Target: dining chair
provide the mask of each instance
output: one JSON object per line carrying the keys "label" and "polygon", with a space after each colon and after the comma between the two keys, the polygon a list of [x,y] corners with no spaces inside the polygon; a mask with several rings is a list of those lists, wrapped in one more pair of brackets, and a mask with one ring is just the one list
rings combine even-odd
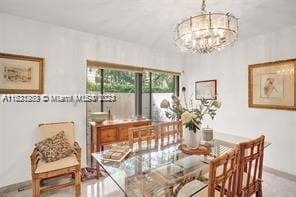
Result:
{"label": "dining chair", "polygon": [[[193,196],[200,197],[216,197],[220,196],[227,197],[232,197],[236,196],[237,190],[237,182],[238,160],[239,156],[237,146],[226,153],[210,161],[209,167],[208,180],[208,186]],[[182,188],[185,188],[187,184],[194,180],[199,181],[202,177],[194,175],[190,177],[184,178],[183,182],[176,188],[174,192],[174,196],[182,196],[181,191],[182,193]]]}
{"label": "dining chair", "polygon": [[147,150],[155,148],[159,147],[158,146],[158,139],[159,141],[158,132],[158,127],[153,125],[148,125],[150,126],[144,126],[129,128],[128,131],[129,145],[132,151],[133,150],[134,152],[143,151],[145,147],[146,151]]}
{"label": "dining chair", "polygon": [[[76,196],[80,196],[81,192],[81,184],[80,186],[81,178],[81,149],[78,143],[75,141],[74,124],[73,122],[61,122],[57,123],[39,124],[40,135],[40,139],[43,140],[47,139],[52,136],[55,135],[61,131],[64,131],[65,136],[71,147],[74,153],[62,159],[50,162],[46,162],[42,156],[39,150],[35,147],[30,157],[31,161],[32,185],[33,197],[40,197],[40,192],[47,192],[52,191],[73,185],[75,186]],[[71,182],[59,184],[59,185],[50,186],[45,188],[41,188],[41,181],[62,176],[71,174]]]}
{"label": "dining chair", "polygon": [[168,145],[172,143],[180,142],[181,141],[183,136],[182,127],[182,121],[172,121],[170,122],[164,122],[159,124],[159,135],[161,143],[161,147]]}
{"label": "dining chair", "polygon": [[240,143],[239,146],[239,160],[238,183],[238,196],[248,197],[254,194],[259,197],[262,197],[262,178],[263,164],[264,148],[264,144],[265,136],[262,135],[256,139]]}

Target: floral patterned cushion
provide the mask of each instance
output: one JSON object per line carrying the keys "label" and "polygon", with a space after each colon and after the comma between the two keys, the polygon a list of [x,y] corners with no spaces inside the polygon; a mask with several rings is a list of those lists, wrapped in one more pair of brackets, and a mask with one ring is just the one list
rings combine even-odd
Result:
{"label": "floral patterned cushion", "polygon": [[73,153],[73,151],[70,144],[66,139],[64,131],[61,131],[61,132],[36,144],[36,147],[40,152],[43,158],[46,162],[51,162],[67,157]]}

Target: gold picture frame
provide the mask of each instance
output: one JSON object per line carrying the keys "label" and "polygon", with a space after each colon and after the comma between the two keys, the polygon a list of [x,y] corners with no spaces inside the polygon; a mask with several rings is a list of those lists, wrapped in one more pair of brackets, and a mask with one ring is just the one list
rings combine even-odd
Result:
{"label": "gold picture frame", "polygon": [[27,56],[11,54],[0,53],[0,94],[43,94],[44,90],[44,58]]}
{"label": "gold picture frame", "polygon": [[287,110],[296,110],[296,59],[291,59],[285,60],[249,65],[248,70],[248,103],[249,107],[254,108],[280,109]]}

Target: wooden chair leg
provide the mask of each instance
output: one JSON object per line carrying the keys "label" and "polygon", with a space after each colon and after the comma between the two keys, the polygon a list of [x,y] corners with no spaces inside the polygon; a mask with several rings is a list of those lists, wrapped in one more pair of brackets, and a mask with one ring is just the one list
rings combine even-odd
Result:
{"label": "wooden chair leg", "polygon": [[36,185],[35,180],[36,179],[32,178],[32,196],[35,197],[36,195]]}
{"label": "wooden chair leg", "polygon": [[100,170],[100,166],[98,162],[96,165],[96,178],[99,179],[101,175]]}
{"label": "wooden chair leg", "polygon": [[256,192],[256,197],[262,197],[262,190],[260,190]]}
{"label": "wooden chair leg", "polygon": [[76,171],[75,174],[75,186],[76,196],[80,196],[81,194],[81,180],[80,169]]}
{"label": "wooden chair leg", "polygon": [[34,186],[35,192],[34,190],[33,195],[36,195],[33,197],[40,197],[40,179],[34,179],[33,183],[34,182],[33,186],[34,184]]}

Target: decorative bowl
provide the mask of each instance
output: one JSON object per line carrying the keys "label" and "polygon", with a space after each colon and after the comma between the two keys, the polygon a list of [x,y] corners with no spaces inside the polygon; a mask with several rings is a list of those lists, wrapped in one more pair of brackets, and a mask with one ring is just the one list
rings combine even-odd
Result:
{"label": "decorative bowl", "polygon": [[108,119],[108,113],[106,112],[93,112],[92,114],[91,112],[91,117],[92,121],[99,123],[100,123]]}

